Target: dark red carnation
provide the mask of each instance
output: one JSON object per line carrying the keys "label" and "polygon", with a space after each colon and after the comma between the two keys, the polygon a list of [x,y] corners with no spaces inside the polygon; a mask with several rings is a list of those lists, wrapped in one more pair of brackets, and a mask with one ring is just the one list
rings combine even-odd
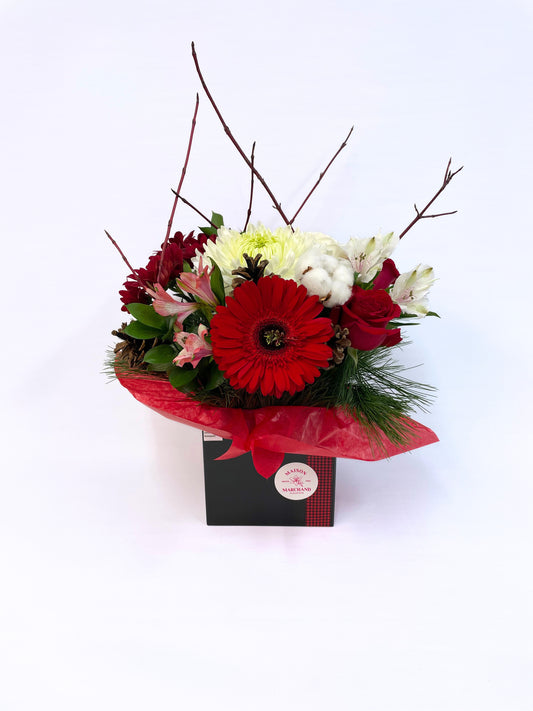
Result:
{"label": "dark red carnation", "polygon": [[217,306],[217,312],[211,321],[211,338],[214,360],[234,388],[243,389],[252,394],[260,390],[264,396],[271,395],[279,398],[285,392],[292,394],[303,389],[320,375],[320,368],[327,368],[332,354],[331,348],[327,344],[334,332],[330,318],[318,317],[323,309],[318,296],[309,296],[304,286],[298,286],[293,280],[285,280],[276,275],[261,278],[255,283],[251,281],[244,282],[234,290],[233,297],[226,298],[226,306]]}
{"label": "dark red carnation", "polygon": [[[176,232],[174,236],[169,239],[165,250],[159,282],[165,289],[171,280],[177,278],[184,268],[184,262],[192,266],[192,259],[196,252],[204,253],[206,242],[210,239],[214,240],[215,236],[209,237],[202,233],[195,238],[192,231],[185,237],[182,232]],[[122,310],[127,311],[126,304],[133,303],[151,303],[151,298],[140,285],[134,275],[130,274],[124,284],[124,289],[118,292],[123,303]],[[137,270],[138,275],[151,289],[158,280],[159,265],[161,260],[162,248],[151,256],[146,267]]]}
{"label": "dark red carnation", "polygon": [[353,348],[361,350],[372,350],[380,346],[393,346],[401,341],[400,328],[392,329],[386,327],[390,321],[401,314],[400,306],[394,303],[387,292],[382,289],[366,290],[356,285],[352,288],[352,297],[341,307],[333,310],[332,317],[337,318],[341,327],[349,329],[349,337]]}

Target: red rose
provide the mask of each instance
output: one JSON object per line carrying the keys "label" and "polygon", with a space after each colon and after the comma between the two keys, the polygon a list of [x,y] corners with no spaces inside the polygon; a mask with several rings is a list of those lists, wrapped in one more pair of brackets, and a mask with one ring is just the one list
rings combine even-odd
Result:
{"label": "red rose", "polygon": [[383,262],[382,269],[375,279],[373,285],[372,289],[386,289],[394,283],[400,274],[393,260],[391,259],[387,259]]}
{"label": "red rose", "polygon": [[338,322],[341,326],[349,329],[349,337],[353,348],[361,350],[371,350],[380,346],[393,346],[401,341],[400,328],[390,329],[386,325],[401,314],[401,307],[394,303],[387,292],[381,289],[366,290],[356,285],[352,288],[352,296],[340,309]]}

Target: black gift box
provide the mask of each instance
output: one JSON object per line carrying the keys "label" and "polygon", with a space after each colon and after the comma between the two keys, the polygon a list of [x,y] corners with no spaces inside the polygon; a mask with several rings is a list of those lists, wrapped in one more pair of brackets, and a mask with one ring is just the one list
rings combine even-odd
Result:
{"label": "black gift box", "polygon": [[263,477],[255,470],[250,453],[231,459],[215,461],[228,450],[231,441],[203,432],[203,446],[207,525],[268,525],[291,526],[333,526],[336,462],[335,458],[308,455],[286,454],[282,466],[276,474],[267,479]]}

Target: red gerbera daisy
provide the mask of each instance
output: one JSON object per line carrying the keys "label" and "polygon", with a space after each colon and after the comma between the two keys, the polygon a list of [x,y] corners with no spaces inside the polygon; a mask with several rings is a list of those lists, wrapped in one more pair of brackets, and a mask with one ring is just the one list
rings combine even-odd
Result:
{"label": "red gerbera daisy", "polygon": [[272,395],[279,397],[285,392],[292,394],[303,389],[320,375],[319,368],[326,368],[333,352],[326,342],[332,337],[333,326],[329,318],[317,318],[323,308],[317,296],[309,296],[305,287],[273,275],[259,279],[257,283],[247,281],[236,288],[232,297],[226,298],[226,306],[217,306],[217,312],[211,321],[211,338],[214,359],[233,387],[255,393],[260,389],[263,396]]}

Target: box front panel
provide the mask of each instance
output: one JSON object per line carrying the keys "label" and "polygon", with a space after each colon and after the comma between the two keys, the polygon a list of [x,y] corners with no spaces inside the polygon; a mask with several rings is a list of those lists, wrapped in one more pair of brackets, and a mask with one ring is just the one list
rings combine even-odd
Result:
{"label": "box front panel", "polygon": [[[215,461],[230,447],[230,442],[204,433],[203,444],[207,523],[211,525],[269,525],[292,526],[332,526],[334,514],[335,458],[289,454],[285,455],[283,466],[295,462],[295,470],[299,471],[298,462],[311,468],[318,477],[318,487],[308,498],[291,499],[293,488],[284,489],[278,476],[278,489],[275,475],[266,479],[256,472],[250,453],[229,460]],[[281,490],[289,492],[282,495]]]}

